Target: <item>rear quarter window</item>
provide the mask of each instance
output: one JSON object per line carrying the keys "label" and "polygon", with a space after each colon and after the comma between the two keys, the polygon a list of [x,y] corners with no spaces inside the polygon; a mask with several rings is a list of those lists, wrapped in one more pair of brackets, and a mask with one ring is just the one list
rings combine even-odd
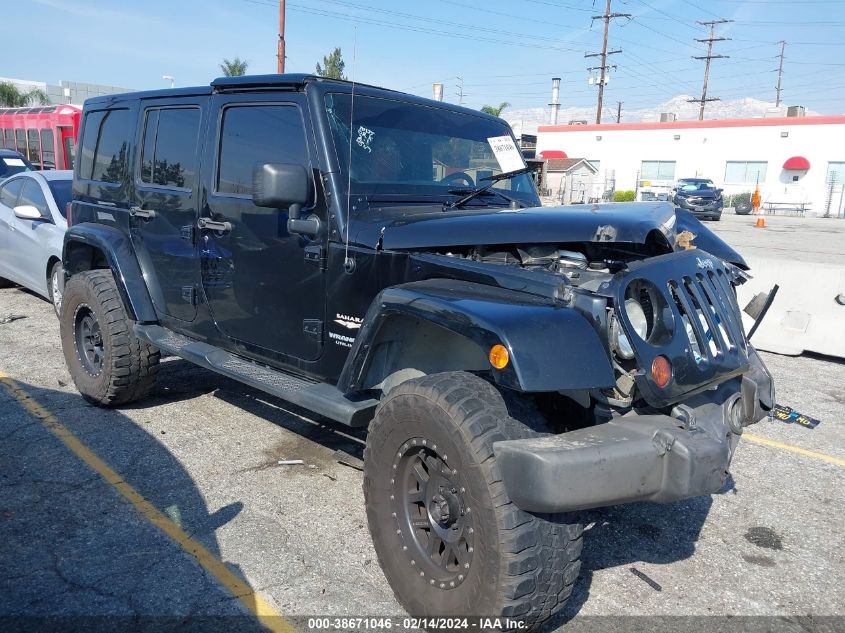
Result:
{"label": "rear quarter window", "polygon": [[86,116],[79,161],[79,178],[108,183],[120,183],[125,181],[127,172],[129,141],[132,130],[130,112],[124,109],[101,111],[90,111]]}

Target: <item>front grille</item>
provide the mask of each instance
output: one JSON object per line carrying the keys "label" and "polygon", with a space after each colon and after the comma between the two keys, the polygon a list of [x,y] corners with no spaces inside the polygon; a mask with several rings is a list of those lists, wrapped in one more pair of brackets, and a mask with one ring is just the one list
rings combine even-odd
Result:
{"label": "front grille", "polygon": [[[638,298],[647,315],[652,312],[660,323],[648,322],[649,335],[642,339],[637,335],[625,310],[617,310],[618,315],[634,350],[639,370],[635,378],[641,394],[652,406],[664,406],[681,400],[686,396],[744,372],[748,365],[748,351],[740,313],[726,263],[700,250],[688,250],[631,263],[628,273],[618,278],[613,291],[615,304],[620,307],[628,297]],[[657,355],[668,357],[673,369],[673,378],[666,387],[660,388],[652,381],[649,370]],[[652,288],[649,303],[642,300],[642,288]]]}
{"label": "front grille", "polygon": [[697,273],[693,275],[670,280],[667,285],[674,304],[678,312],[689,340],[693,356],[697,363],[708,362],[735,352],[738,348],[745,349],[745,340],[736,310],[733,292],[723,270],[718,269]]}

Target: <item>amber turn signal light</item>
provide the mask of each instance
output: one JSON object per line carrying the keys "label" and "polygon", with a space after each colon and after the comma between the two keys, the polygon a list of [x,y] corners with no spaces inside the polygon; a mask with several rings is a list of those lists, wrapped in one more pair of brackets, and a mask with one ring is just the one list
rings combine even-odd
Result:
{"label": "amber turn signal light", "polygon": [[509,364],[509,353],[506,347],[500,344],[492,346],[489,353],[489,361],[492,366],[497,369],[503,369]]}
{"label": "amber turn signal light", "polygon": [[651,370],[652,379],[657,386],[661,388],[665,387],[670,382],[672,375],[672,367],[670,361],[664,356],[660,355],[655,357],[652,363]]}

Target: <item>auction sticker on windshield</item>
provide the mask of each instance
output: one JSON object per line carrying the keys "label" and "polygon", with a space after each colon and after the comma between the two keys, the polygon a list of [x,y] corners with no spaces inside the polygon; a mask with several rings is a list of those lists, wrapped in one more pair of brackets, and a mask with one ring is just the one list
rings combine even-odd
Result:
{"label": "auction sticker on windshield", "polygon": [[517,147],[512,137],[508,136],[489,137],[487,140],[502,171],[506,173],[524,168],[525,166],[521,153]]}
{"label": "auction sticker on windshield", "polygon": [[16,158],[4,158],[3,161],[8,166],[26,166],[22,159]]}

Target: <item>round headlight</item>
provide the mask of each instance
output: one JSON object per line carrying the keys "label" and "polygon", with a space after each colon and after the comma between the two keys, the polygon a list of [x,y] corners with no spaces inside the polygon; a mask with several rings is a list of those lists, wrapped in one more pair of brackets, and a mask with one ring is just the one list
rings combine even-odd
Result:
{"label": "round headlight", "polygon": [[625,300],[625,310],[633,329],[641,339],[646,340],[648,333],[648,322],[643,308],[639,302],[632,298]]}

